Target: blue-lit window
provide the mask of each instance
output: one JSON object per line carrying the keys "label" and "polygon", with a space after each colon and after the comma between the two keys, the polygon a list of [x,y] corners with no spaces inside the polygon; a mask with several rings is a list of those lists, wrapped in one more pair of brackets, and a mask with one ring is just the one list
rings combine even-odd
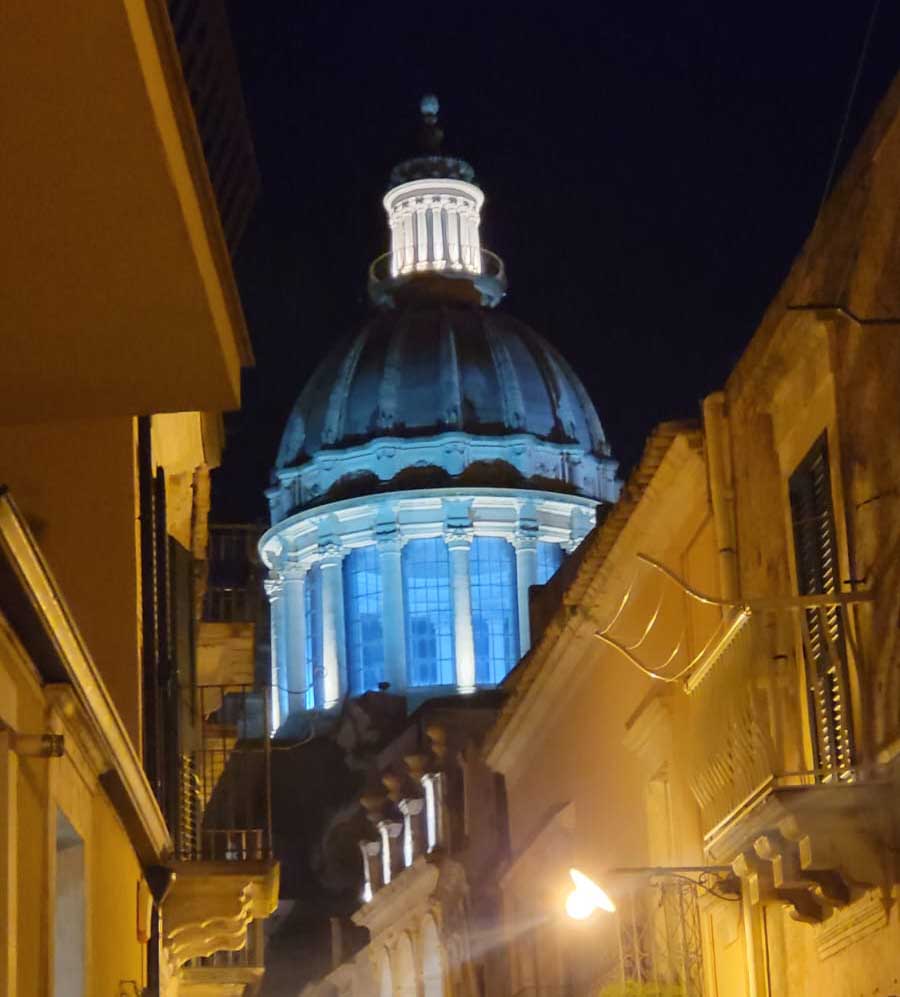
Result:
{"label": "blue-lit window", "polygon": [[539,541],[537,547],[537,584],[544,584],[553,576],[562,564],[563,556],[562,547],[556,543]]}
{"label": "blue-lit window", "polygon": [[476,537],[473,541],[470,554],[470,578],[476,673],[476,683],[481,684],[495,684],[501,681],[518,659],[519,649],[515,553],[512,545],[502,538],[488,537]]}
{"label": "blue-lit window", "polygon": [[384,679],[384,644],[382,626],[382,587],[378,553],[375,545],[352,550],[343,560],[343,572],[347,653],[351,694],[356,695],[375,689]]}
{"label": "blue-lit window", "polygon": [[314,566],[307,572],[304,592],[305,600],[306,632],[306,679],[305,705],[308,710],[324,703],[323,665],[322,656],[323,648],[322,607],[322,576],[318,566]]}
{"label": "blue-lit window", "polygon": [[403,547],[402,562],[405,606],[408,686],[452,685],[455,681],[455,667],[453,609],[448,551],[442,538],[411,540]]}

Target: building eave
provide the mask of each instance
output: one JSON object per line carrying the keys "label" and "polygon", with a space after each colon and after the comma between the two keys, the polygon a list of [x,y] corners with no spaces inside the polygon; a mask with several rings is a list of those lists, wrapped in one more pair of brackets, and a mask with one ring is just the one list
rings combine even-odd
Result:
{"label": "building eave", "polygon": [[[588,643],[600,621],[595,606],[621,563],[622,557],[632,558],[643,535],[641,522],[652,518],[661,491],[652,485],[663,475],[678,476],[690,465],[698,479],[706,475],[702,449],[702,434],[694,422],[670,422],[661,424],[648,439],[642,460],[630,477],[619,500],[604,521],[585,542],[586,550],[574,578],[568,585],[540,640],[509,675],[504,685],[511,690],[495,724],[486,737],[483,752],[488,764],[497,771],[509,772],[527,742],[545,726],[563,691],[562,661],[575,662],[592,653],[596,642]],[[572,645],[580,640],[581,649]]]}

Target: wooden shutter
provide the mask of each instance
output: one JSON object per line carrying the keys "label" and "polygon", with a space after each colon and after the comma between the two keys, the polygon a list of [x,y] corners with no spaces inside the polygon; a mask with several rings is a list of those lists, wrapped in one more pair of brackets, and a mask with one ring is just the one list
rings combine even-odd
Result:
{"label": "wooden shutter", "polygon": [[[844,622],[840,606],[829,606],[805,610],[805,648],[810,715],[816,754],[816,766],[823,778],[848,778],[853,761],[853,749]],[[838,593],[839,587],[835,524],[831,493],[827,438],[823,433],[791,476],[789,486],[798,587],[801,595]]]}

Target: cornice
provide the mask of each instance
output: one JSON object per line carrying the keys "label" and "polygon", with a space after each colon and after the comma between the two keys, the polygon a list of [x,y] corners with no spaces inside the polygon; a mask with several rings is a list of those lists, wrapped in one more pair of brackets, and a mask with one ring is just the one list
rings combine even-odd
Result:
{"label": "cornice", "polygon": [[369,930],[373,939],[384,931],[397,926],[397,922],[429,904],[438,887],[440,876],[440,865],[424,856],[419,856],[412,865],[405,869],[388,884],[378,889],[371,900],[358,909],[352,916],[354,923]]}
{"label": "cornice", "polygon": [[[586,544],[590,545],[543,637],[515,671],[510,695],[482,750],[489,766],[500,772],[510,775],[527,755],[529,745],[542,737],[551,717],[577,684],[577,672],[585,655],[592,654],[591,637],[606,614],[610,616],[623,579],[629,577],[635,553],[652,549],[660,536],[677,528],[679,517],[690,514],[687,501],[679,504],[677,516],[661,514],[660,507],[672,503],[676,495],[687,494],[705,480],[705,463],[702,456],[702,437],[693,424],[663,423],[649,438],[643,459],[631,477],[620,500]],[[571,641],[583,642],[581,650],[572,651]]]}

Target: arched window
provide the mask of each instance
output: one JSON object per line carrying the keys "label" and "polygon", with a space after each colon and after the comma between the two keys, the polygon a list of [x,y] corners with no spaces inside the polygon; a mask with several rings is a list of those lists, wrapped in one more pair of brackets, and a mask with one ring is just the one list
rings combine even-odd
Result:
{"label": "arched window", "polygon": [[519,645],[515,553],[512,545],[502,538],[492,537],[475,537],[472,543],[470,558],[470,580],[476,672],[476,683],[481,684],[495,684],[501,681],[519,658]]}
{"label": "arched window", "polygon": [[406,627],[407,681],[408,686],[451,685],[455,680],[455,663],[453,610],[448,551],[442,538],[410,540],[403,548],[402,561]]}
{"label": "arched window", "polygon": [[351,695],[357,695],[376,688],[384,678],[384,643],[382,627],[382,583],[377,549],[374,545],[352,550],[343,560],[345,608],[346,643]]}
{"label": "arched window", "polygon": [[537,547],[537,584],[544,584],[553,576],[562,564],[563,556],[562,547],[556,543],[539,541]]}
{"label": "arched window", "polygon": [[322,597],[321,572],[317,564],[307,572],[304,594],[305,598],[306,630],[306,682],[305,705],[308,710],[324,702],[323,662]]}

